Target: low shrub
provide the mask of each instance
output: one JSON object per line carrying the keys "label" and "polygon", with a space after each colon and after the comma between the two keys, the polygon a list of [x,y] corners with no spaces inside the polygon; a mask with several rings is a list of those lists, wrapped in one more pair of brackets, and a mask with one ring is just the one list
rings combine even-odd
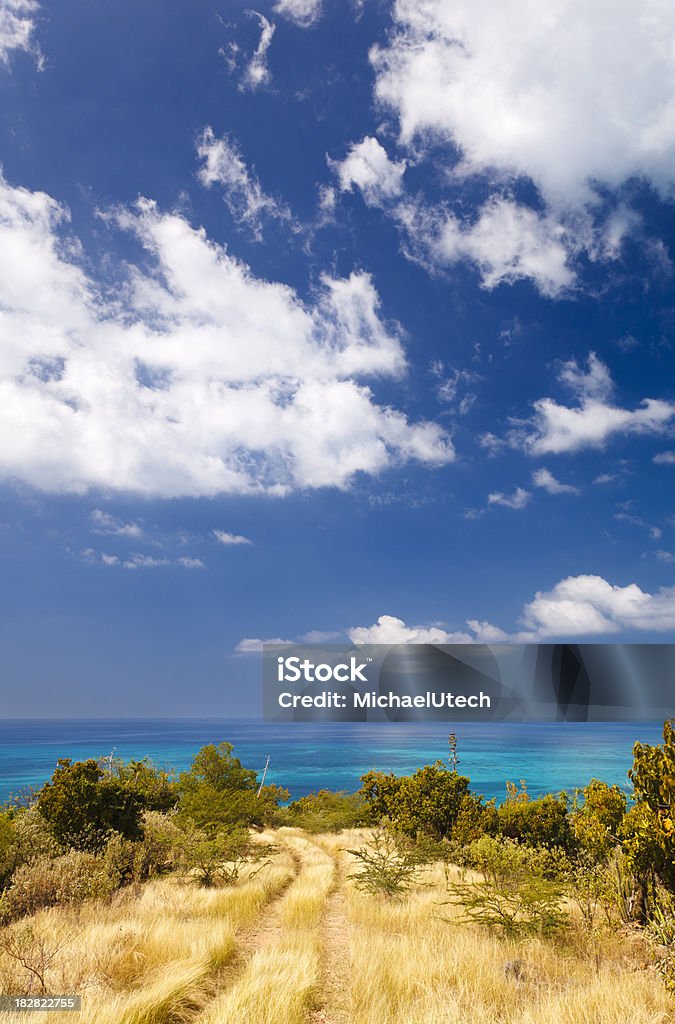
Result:
{"label": "low shrub", "polygon": [[109,897],[116,888],[116,884],[108,869],[104,859],[93,854],[79,851],[72,851],[52,859],[43,857],[31,863],[20,866],[13,874],[11,884],[0,900],[0,918],[6,922],[57,904],[69,905],[78,904],[88,899]]}
{"label": "low shrub", "polygon": [[335,792],[327,790],[320,790],[291,803],[286,809],[287,824],[299,827],[310,833],[335,832],[362,826],[366,821],[367,813],[364,799],[359,793]]}

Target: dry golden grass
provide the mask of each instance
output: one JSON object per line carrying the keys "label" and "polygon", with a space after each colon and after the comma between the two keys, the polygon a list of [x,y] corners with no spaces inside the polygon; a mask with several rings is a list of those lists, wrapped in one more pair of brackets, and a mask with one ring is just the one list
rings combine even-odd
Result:
{"label": "dry golden grass", "polygon": [[[420,885],[401,901],[388,901],[358,892],[348,876],[355,864],[346,851],[364,842],[363,832],[311,837],[291,828],[270,835],[278,847],[272,862],[255,875],[255,865],[228,889],[203,889],[174,878],[150,882],[139,891],[125,890],[109,905],[86,905],[77,912],[52,909],[12,928],[30,927],[50,948],[68,940],[46,973],[48,992],[80,992],[85,1010],[73,1020],[83,1024],[354,1024],[675,1024],[674,1005],[636,944],[619,935],[594,943],[601,956],[587,954],[580,932],[556,941],[539,939],[504,940],[476,926],[460,923],[461,909],[446,903],[445,879],[440,865],[427,869]],[[0,953],[0,992],[26,992],[26,972]],[[64,1024],[64,1014],[42,1013],[41,1024]],[[16,1024],[16,1014],[0,1014],[0,1024]],[[516,971],[505,965],[518,960]]]}
{"label": "dry golden grass", "polygon": [[[295,872],[294,857],[284,848],[263,868],[250,864],[235,886],[224,889],[202,889],[176,878],[153,881],[143,886],[140,897],[124,890],[108,907],[93,903],[71,912],[56,908],[36,914],[28,923],[18,922],[10,930],[31,928],[37,942],[49,949],[66,943],[45,974],[47,992],[82,994],[84,1010],[77,1020],[83,1024],[157,1024],[187,1020],[212,996],[214,978],[235,953],[237,932],[249,925],[269,902],[289,884]],[[25,992],[30,975],[7,956],[0,952],[0,992]],[[41,1012],[42,1024],[63,1024],[63,1014]],[[16,1015],[0,1013],[0,1022],[16,1022]]]}
{"label": "dry golden grass", "polygon": [[[601,958],[599,962],[579,955],[573,943],[540,939],[504,940],[479,927],[460,923],[462,909],[446,903],[445,879],[440,866],[427,870],[422,886],[401,902],[388,902],[369,897],[348,885],[348,913],[352,928],[352,987],[351,1018],[354,1024],[516,1024],[664,1024],[675,1020],[673,1003],[653,971],[624,956]],[[617,951],[618,944],[608,943],[608,950]]]}
{"label": "dry golden grass", "polygon": [[297,877],[277,907],[275,927],[263,934],[259,949],[255,949],[245,969],[229,990],[211,1004],[200,1020],[203,1024],[238,1024],[242,1021],[250,1021],[256,1024],[302,1024],[318,988],[320,973],[320,925],[326,899],[334,880],[335,866],[334,859],[316,844],[287,829],[283,829],[284,840],[299,859],[300,869]]}

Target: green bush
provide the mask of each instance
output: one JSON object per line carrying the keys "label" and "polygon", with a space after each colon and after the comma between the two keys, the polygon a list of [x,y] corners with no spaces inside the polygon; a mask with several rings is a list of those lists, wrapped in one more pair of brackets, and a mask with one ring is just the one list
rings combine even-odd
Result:
{"label": "green bush", "polygon": [[365,824],[367,815],[366,806],[362,796],[358,793],[334,792],[327,790],[320,790],[290,803],[286,810],[288,824],[302,828],[310,833],[333,832],[359,827]]}
{"label": "green bush", "polygon": [[51,781],[46,783],[40,791],[37,802],[37,807],[58,843],[63,846],[92,852],[102,849],[111,834],[116,832],[128,839],[141,838],[140,818],[142,807],[139,798],[115,779],[106,775],[94,759],[74,763],[69,759],[59,759]]}
{"label": "green bush", "polygon": [[111,757],[99,760],[99,764],[105,775],[117,781],[126,789],[133,793],[144,809],[151,811],[167,811],[173,808],[178,800],[178,788],[174,774],[155,766],[148,757],[127,762]]}
{"label": "green bush", "polygon": [[426,860],[416,845],[405,837],[388,829],[377,829],[370,840],[362,847],[348,851],[359,863],[359,870],[350,874],[357,888],[374,895],[381,895],[390,899],[403,896],[415,882],[417,873],[420,867]]}
{"label": "green bush", "polygon": [[468,791],[469,779],[450,769],[439,760],[432,765],[427,765],[409,776],[399,777],[378,772],[370,772],[363,776],[360,793],[365,801],[370,821],[381,821],[386,816],[399,832],[412,837],[425,832],[437,838],[450,838],[463,801]]}
{"label": "green bush", "polygon": [[241,827],[221,828],[214,831],[201,829],[196,826],[189,826],[182,833],[176,844],[180,865],[184,873],[195,879],[198,884],[204,886],[215,886],[229,884],[236,880],[243,865],[259,851],[254,851],[248,830]]}
{"label": "green bush", "polygon": [[515,840],[522,844],[534,847],[540,846],[552,848],[559,848],[569,853],[574,849],[574,842],[570,824],[566,797],[549,795],[531,800],[523,793],[508,799],[497,808],[497,831],[505,838]]}
{"label": "green bush", "polygon": [[551,862],[551,851],[533,849],[509,839],[484,836],[466,848],[467,863],[483,875],[483,879],[475,882],[448,883],[448,889],[452,897],[451,902],[461,904],[466,912],[466,920],[511,933],[533,933],[548,934],[561,926],[566,920],[563,910],[564,888],[549,877],[554,871]]}
{"label": "green bush", "polygon": [[611,786],[594,778],[577,796],[583,798],[583,803],[571,814],[570,822],[575,842],[580,852],[590,857],[593,861],[605,863],[609,860],[619,841],[619,833],[626,810],[627,800],[625,793],[617,785]]}

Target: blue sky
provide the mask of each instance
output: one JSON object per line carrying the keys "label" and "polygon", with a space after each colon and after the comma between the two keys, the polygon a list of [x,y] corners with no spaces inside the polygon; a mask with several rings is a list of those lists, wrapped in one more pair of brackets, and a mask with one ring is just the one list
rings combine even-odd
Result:
{"label": "blue sky", "polygon": [[675,429],[674,344],[675,14],[657,0],[612,3],[439,0],[287,0],[256,5],[179,0],[93,4],[87,0],[0,0],[0,616],[3,715],[254,714],[259,705],[260,640],[306,638],[379,642],[554,640],[672,642],[675,635]]}

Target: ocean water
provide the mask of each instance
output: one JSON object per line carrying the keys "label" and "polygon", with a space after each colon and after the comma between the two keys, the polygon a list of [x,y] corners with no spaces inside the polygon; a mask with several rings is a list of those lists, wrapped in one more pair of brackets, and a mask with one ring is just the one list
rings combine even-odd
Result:
{"label": "ocean water", "polygon": [[245,766],[262,772],[266,756],[271,755],[267,781],[285,786],[293,799],[318,789],[355,790],[362,774],[372,768],[406,774],[427,763],[448,757],[447,733],[454,728],[458,739],[459,771],[470,776],[473,791],[503,800],[506,780],[525,780],[531,796],[585,786],[592,777],[626,786],[634,742],[658,743],[661,739],[662,722],[608,723],[447,724],[267,723],[256,720],[0,720],[0,802],[26,785],[39,786],[52,775],[58,757],[81,759],[108,755],[112,751],[124,759],[149,757],[159,766],[185,770],[201,745],[226,740],[234,744],[235,752]]}

